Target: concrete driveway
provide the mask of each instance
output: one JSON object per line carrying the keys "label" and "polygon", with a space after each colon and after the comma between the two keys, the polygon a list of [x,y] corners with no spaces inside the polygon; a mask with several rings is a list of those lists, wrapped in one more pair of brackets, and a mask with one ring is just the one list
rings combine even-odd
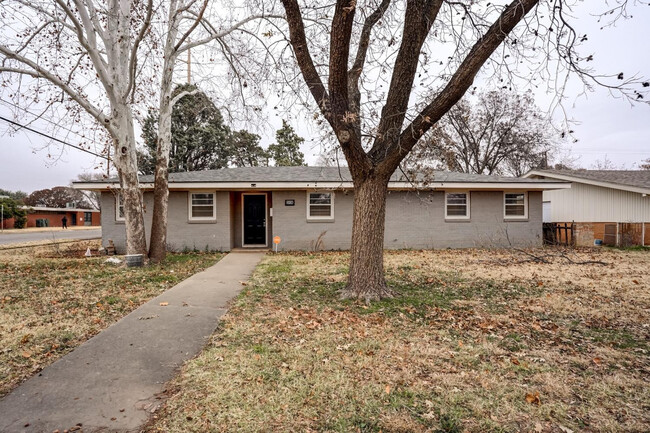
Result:
{"label": "concrete driveway", "polygon": [[26,232],[11,230],[4,233],[0,233],[0,245],[21,244],[29,242],[46,241],[54,241],[78,239],[83,240],[101,238],[101,227],[90,229],[62,229],[43,231],[24,231]]}

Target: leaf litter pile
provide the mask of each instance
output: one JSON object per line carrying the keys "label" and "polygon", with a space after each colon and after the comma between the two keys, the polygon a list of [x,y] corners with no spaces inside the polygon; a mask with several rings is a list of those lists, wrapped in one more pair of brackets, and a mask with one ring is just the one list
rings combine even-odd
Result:
{"label": "leaf litter pile", "polygon": [[83,257],[89,246],[94,254],[99,246],[99,241],[86,241],[63,246],[53,245],[0,252],[0,396],[4,395],[21,382],[39,371],[142,304],[191,275],[213,264],[220,258],[221,254],[170,254],[164,264],[139,268],[129,268],[105,262],[106,257]]}
{"label": "leaf litter pile", "polygon": [[[266,257],[220,324],[207,349],[184,367],[179,377],[169,386],[166,407],[149,423],[148,432],[266,431],[301,432],[637,432],[650,431],[650,254],[642,251],[586,250],[555,253],[549,249],[525,252],[494,250],[405,251],[385,253],[388,283],[400,293],[399,297],[367,305],[337,298],[346,281],[348,258],[346,253],[279,254]],[[544,255],[544,261],[529,260],[528,254]]]}

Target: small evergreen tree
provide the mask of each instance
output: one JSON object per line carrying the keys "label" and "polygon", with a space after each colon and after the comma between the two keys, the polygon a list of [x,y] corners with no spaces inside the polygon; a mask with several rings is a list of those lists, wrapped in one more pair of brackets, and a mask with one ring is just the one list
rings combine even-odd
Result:
{"label": "small evergreen tree", "polygon": [[259,143],[260,139],[259,135],[243,130],[231,132],[229,139],[228,150],[230,163],[237,167],[268,166],[269,154],[263,149]]}
{"label": "small evergreen tree", "polygon": [[[227,145],[230,132],[219,110],[206,94],[198,90],[197,86],[190,84],[183,84],[175,88],[172,97],[184,91],[195,92],[181,98],[173,107],[171,129],[172,134],[169,167],[169,172],[199,171],[226,167],[228,163],[228,154]],[[154,173],[158,126],[158,111],[151,109],[148,114],[143,125],[142,137],[145,143],[145,151],[140,151],[138,157],[138,166],[141,173],[146,174]]]}
{"label": "small evergreen tree", "polygon": [[282,128],[276,131],[276,143],[270,145],[268,149],[269,156],[274,160],[276,166],[301,166],[306,165],[304,158],[304,154],[300,151],[300,146],[304,141],[304,139],[296,134],[293,128],[284,120],[282,122]]}

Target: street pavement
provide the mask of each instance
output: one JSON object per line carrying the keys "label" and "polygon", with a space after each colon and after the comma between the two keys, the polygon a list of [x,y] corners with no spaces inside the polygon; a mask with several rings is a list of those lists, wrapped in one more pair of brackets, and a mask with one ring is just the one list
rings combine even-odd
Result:
{"label": "street pavement", "polygon": [[74,240],[78,239],[83,240],[101,238],[101,228],[95,229],[86,229],[82,230],[68,229],[62,229],[54,231],[30,232],[24,232],[24,233],[12,231],[10,232],[0,233],[0,245],[21,244],[29,242],[46,241]]}

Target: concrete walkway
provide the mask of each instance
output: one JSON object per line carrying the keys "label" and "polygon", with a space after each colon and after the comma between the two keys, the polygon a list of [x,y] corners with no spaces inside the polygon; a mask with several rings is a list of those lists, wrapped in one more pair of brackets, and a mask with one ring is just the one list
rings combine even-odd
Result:
{"label": "concrete walkway", "polygon": [[244,253],[229,253],[212,267],[187,279],[139,308],[25,382],[0,401],[0,432],[32,432],[45,433],[65,430],[89,432],[135,432],[147,421],[149,416],[163,402],[156,396],[165,389],[165,385],[177,372],[178,367],[201,350],[216,327],[219,319],[226,311],[227,304],[243,287],[241,282],[247,280],[265,253]]}

